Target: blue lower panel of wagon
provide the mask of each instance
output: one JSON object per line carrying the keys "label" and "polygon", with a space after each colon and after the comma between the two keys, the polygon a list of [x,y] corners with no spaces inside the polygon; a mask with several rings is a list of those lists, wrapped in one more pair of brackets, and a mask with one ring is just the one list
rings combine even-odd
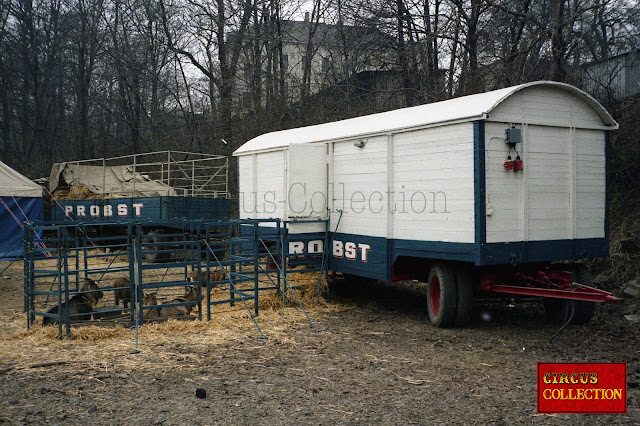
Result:
{"label": "blue lower panel of wagon", "polygon": [[388,255],[388,243],[386,238],[336,233],[330,241],[330,260],[329,267],[331,270],[374,279],[390,280],[390,271]]}
{"label": "blue lower panel of wagon", "polygon": [[609,253],[608,239],[604,238],[565,240],[496,243],[488,243],[483,246],[480,254],[475,263],[479,266],[489,265],[533,263],[566,260],[575,260],[602,257],[607,257]]}
{"label": "blue lower panel of wagon", "polygon": [[[434,242],[393,239],[340,233],[336,233],[329,240],[330,259],[329,268],[334,271],[388,281],[392,279],[392,267],[399,257],[466,262],[477,266],[510,265],[567,260],[575,260],[608,256],[608,242],[606,238],[590,239],[521,242],[503,243],[489,243],[481,246],[473,243]],[[289,235],[289,242],[296,241],[296,235]],[[301,235],[300,240],[309,240],[308,235],[303,239]]]}
{"label": "blue lower panel of wagon", "polygon": [[189,219],[225,219],[229,217],[230,210],[230,200],[226,199],[162,196],[164,197],[148,197],[83,200],[61,200],[54,203],[52,210],[52,221],[58,223],[66,221],[89,222],[128,220],[134,219],[138,220],[158,220],[182,218]]}

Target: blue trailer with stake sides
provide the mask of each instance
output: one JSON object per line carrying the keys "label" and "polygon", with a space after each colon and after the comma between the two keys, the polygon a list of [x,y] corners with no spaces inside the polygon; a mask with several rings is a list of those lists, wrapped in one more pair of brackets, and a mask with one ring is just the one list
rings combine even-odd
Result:
{"label": "blue trailer with stake sides", "polygon": [[157,221],[171,219],[186,219],[190,220],[203,219],[221,219],[229,217],[231,200],[226,198],[203,198],[172,196],[158,196],[153,197],[119,198],[92,200],[57,200],[58,205],[52,208],[52,221],[58,223],[72,220],[86,223],[101,222],[112,222],[116,220],[132,220]]}
{"label": "blue trailer with stake sides", "polygon": [[173,219],[227,219],[230,215],[230,202],[228,188],[228,158],[223,156],[175,151],[163,151],[128,156],[61,163],[56,163],[52,168],[49,191],[52,197],[51,219],[54,223],[73,222],[93,223],[107,221],[130,220],[159,221]]}

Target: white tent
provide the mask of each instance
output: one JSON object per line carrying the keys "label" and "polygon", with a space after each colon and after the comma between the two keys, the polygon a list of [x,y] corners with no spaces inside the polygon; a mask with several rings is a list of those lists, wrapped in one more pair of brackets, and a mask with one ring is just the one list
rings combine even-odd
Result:
{"label": "white tent", "polygon": [[23,251],[23,222],[43,221],[43,209],[42,188],[38,185],[0,161],[0,260],[14,259],[21,256]]}

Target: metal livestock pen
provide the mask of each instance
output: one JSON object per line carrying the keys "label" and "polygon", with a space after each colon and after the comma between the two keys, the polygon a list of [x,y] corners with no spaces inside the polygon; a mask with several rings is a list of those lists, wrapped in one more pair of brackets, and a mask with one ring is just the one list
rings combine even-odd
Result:
{"label": "metal livestock pen", "polygon": [[[326,272],[326,257],[310,254],[288,253],[288,223],[278,220],[226,220],[215,221],[192,220],[105,222],[90,225],[81,223],[29,223],[25,230],[24,301],[28,328],[41,320],[43,324],[56,324],[60,335],[69,335],[72,324],[104,324],[139,325],[149,321],[165,320],[162,309],[177,307],[187,308],[170,317],[195,319],[189,313],[197,307],[197,318],[210,320],[218,305],[244,305],[254,320],[258,314],[259,294],[269,290],[277,292],[282,299],[283,307],[287,299],[297,299],[295,283],[289,283],[288,277],[297,264],[303,262],[307,266],[303,271],[296,269],[294,273]],[[142,231],[148,227],[162,227],[173,231],[151,237]],[[124,288],[128,304],[119,305],[118,292],[124,289],[118,282],[126,284]],[[195,287],[196,298],[187,301],[182,295],[191,287]],[[74,311],[74,299],[87,307],[83,312]],[[150,252],[161,261],[151,263],[146,260],[145,254]],[[258,232],[259,225],[268,225],[269,232]],[[94,288],[83,288],[87,280],[96,283]]]}

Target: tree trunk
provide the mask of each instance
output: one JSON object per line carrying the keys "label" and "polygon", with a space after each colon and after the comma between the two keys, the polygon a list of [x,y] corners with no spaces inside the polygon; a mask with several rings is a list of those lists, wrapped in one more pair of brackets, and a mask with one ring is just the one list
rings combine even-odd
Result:
{"label": "tree trunk", "polygon": [[404,20],[409,17],[403,0],[396,0],[396,12],[397,48],[397,52],[402,78],[405,101],[406,106],[411,106],[415,105],[415,98],[414,93],[415,89],[411,73],[411,69],[407,42],[405,39],[405,27]]}
{"label": "tree trunk", "polygon": [[253,32],[252,55],[252,65],[251,86],[253,110],[256,112],[262,108],[262,44],[263,36],[261,33],[261,27],[258,15],[258,5],[257,0],[254,0],[253,9]]}
{"label": "tree trunk", "polygon": [[447,98],[452,99],[454,91],[453,89],[457,53],[457,49],[459,44],[460,33],[461,27],[461,15],[459,11],[456,11],[456,15],[455,28],[453,36],[450,58],[449,65],[448,73],[447,90]]}
{"label": "tree trunk", "polygon": [[565,51],[566,47],[563,35],[563,30],[564,0],[552,0],[551,5],[550,30],[551,30],[551,52],[552,72],[551,79],[555,81],[565,82],[567,78],[567,73],[565,59]]}

